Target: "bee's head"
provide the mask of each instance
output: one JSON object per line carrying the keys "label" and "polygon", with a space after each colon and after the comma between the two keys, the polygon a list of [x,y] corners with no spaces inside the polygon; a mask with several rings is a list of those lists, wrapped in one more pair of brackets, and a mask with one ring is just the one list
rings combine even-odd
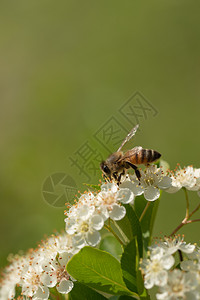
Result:
{"label": "bee's head", "polygon": [[111,171],[105,161],[102,161],[100,165],[100,167],[104,174],[108,176],[111,174]]}

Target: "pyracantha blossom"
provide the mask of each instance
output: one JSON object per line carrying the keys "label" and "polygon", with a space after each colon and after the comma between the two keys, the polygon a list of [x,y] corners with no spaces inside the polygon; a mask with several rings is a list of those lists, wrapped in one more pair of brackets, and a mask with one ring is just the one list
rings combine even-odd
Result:
{"label": "pyracantha blossom", "polygon": [[200,169],[196,169],[191,166],[187,166],[182,169],[179,167],[176,169],[174,173],[173,172],[171,177],[172,181],[172,184],[170,188],[166,190],[168,191],[166,192],[173,193],[174,193],[181,189],[183,187],[189,190],[196,191],[198,191],[200,188]]}
{"label": "pyracantha blossom", "polygon": [[19,282],[16,282],[14,274],[10,274],[10,275],[6,277],[2,280],[0,282],[1,287],[0,290],[0,300],[11,299],[13,299],[15,296],[15,290],[16,284]]}
{"label": "pyracantha blossom", "polygon": [[42,270],[41,264],[35,265],[37,264],[31,265],[25,266],[21,276],[21,280],[20,284],[22,287],[22,295],[26,296],[27,297],[32,297],[33,300],[35,299],[36,300],[40,299],[47,300],[49,297],[49,291],[48,287],[43,284],[41,280],[41,277],[43,273],[43,268]]}
{"label": "pyracantha blossom", "polygon": [[65,219],[66,225],[65,229],[68,234],[72,236],[72,243],[75,248],[79,248],[79,249],[87,245],[94,246],[96,246],[100,241],[101,237],[99,231],[100,230],[101,230],[104,225],[104,221],[102,216],[98,214],[95,210],[95,206],[91,205],[91,206],[84,204],[82,206],[78,206],[76,211],[75,209],[72,210],[72,214],[70,210],[67,214],[67,218]]}
{"label": "pyracantha blossom", "polygon": [[188,255],[189,259],[197,260],[200,261],[200,247],[196,247],[195,251],[192,253]]}
{"label": "pyracantha blossom", "polygon": [[175,261],[173,256],[171,255],[165,255],[165,252],[163,248],[157,247],[151,251],[149,259],[143,259],[141,264],[141,268],[142,272],[144,275],[144,282],[145,288],[150,289],[155,285],[158,286],[162,286],[166,284],[168,278],[168,274],[167,270],[168,270],[173,266]]}
{"label": "pyracantha blossom", "polygon": [[105,221],[109,218],[110,218],[114,220],[120,220],[124,217],[126,213],[126,209],[120,204],[124,204],[133,203],[134,197],[134,195],[132,191],[128,188],[119,188],[117,184],[113,183],[106,183],[101,186],[101,192],[98,193],[96,197],[97,201],[97,210],[102,216]]}
{"label": "pyracantha blossom", "polygon": [[16,255],[10,255],[9,257],[10,265],[5,268],[1,276],[0,300],[14,299],[16,290],[16,286],[20,286],[23,299],[27,299],[40,300],[49,298],[49,289],[50,285],[46,286],[48,282],[47,277],[47,273],[43,267],[47,261],[51,267],[51,274],[55,283],[55,273],[56,277],[57,290],[61,293],[67,293],[73,288],[73,284],[70,279],[65,269],[67,261],[77,250],[73,248],[69,237],[66,233],[56,236],[52,236],[45,241],[43,241],[39,247],[35,249],[30,249],[24,256]]}
{"label": "pyracantha blossom", "polygon": [[126,188],[130,189],[133,193],[135,197],[138,196],[142,195],[144,193],[144,189],[140,182],[135,174],[133,175],[127,174],[125,179],[120,183],[120,188]]}
{"label": "pyracantha blossom", "polygon": [[[122,187],[126,186],[130,188],[133,191],[134,195],[139,195],[144,194],[145,199],[149,201],[154,201],[160,197],[160,189],[163,190],[168,189],[171,185],[171,177],[167,175],[163,172],[161,168],[157,168],[157,166],[155,165],[149,165],[144,171],[140,170],[141,177],[139,181],[135,174],[134,176],[130,176],[127,180],[122,183]],[[130,182],[131,180],[132,184],[131,186]]]}
{"label": "pyracantha blossom", "polygon": [[[180,265],[182,270],[186,271],[193,272],[196,274],[196,278],[198,283],[197,287],[195,291],[199,298],[196,299],[200,299],[200,259],[199,255],[197,255],[195,259],[196,260],[188,260],[182,261]],[[199,254],[200,254],[198,251],[197,254]]]}
{"label": "pyracantha blossom", "polygon": [[188,272],[186,273],[178,269],[176,269],[168,273],[168,281],[165,286],[160,287],[160,293],[156,294],[157,299],[162,300],[175,300],[179,299],[190,300],[194,300],[199,299],[198,296],[197,292],[195,291],[198,285],[198,280],[197,282],[196,274],[192,272]]}
{"label": "pyracantha blossom", "polygon": [[15,296],[15,292],[16,284],[17,286],[20,282],[21,278],[21,274],[24,267],[28,262],[27,258],[19,255],[16,255],[11,257],[11,260],[9,257],[11,264],[5,268],[2,274],[1,273],[2,278],[0,282],[1,283],[0,294],[0,300],[11,299],[13,299]]}
{"label": "pyracantha blossom", "polygon": [[24,263],[24,259],[21,258],[16,256],[12,263],[7,267],[5,269],[1,276],[2,277],[0,283],[1,288],[0,289],[0,300],[11,299],[13,299],[15,296],[15,289],[17,284],[19,284],[20,280],[22,265]]}
{"label": "pyracantha blossom", "polygon": [[43,241],[42,242],[39,246],[38,252],[45,256],[45,259],[52,259],[54,260],[56,258],[57,254],[61,254],[66,252],[75,254],[76,251],[72,245],[71,236],[65,233],[58,235],[54,235],[50,236],[47,240]]}
{"label": "pyracantha blossom", "polygon": [[157,247],[161,247],[165,250],[165,254],[169,254],[169,255],[173,254],[177,251],[179,250],[187,254],[194,252],[195,248],[195,245],[189,244],[191,243],[187,244],[184,240],[184,236],[177,235],[179,236],[169,237],[164,237],[164,240],[159,242],[159,243],[154,245],[152,248]]}
{"label": "pyracantha blossom", "polygon": [[72,256],[72,254],[66,252],[64,253],[63,253],[57,258],[53,260],[44,260],[42,264],[42,267],[44,271],[42,275],[41,276],[41,280],[43,284],[50,288],[56,286],[57,291],[60,293],[65,294],[69,293],[72,289],[73,287],[73,283],[69,275],[66,270],[66,265],[68,261]]}

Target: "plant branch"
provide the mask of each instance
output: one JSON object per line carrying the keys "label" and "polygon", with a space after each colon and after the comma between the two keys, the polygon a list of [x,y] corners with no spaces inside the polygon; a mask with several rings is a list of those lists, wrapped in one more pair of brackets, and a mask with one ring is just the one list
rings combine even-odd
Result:
{"label": "plant branch", "polygon": [[198,211],[199,207],[200,209],[200,203],[189,215],[189,220],[191,216],[197,211]]}
{"label": "plant branch", "polygon": [[200,219],[196,219],[192,220],[188,220],[187,223],[188,224],[195,222],[199,222],[200,220]]}
{"label": "plant branch", "polygon": [[200,221],[200,219],[193,220],[189,220],[193,214],[199,210],[200,206],[200,203],[188,216],[188,218],[185,217],[183,221],[180,223],[170,235],[171,236],[172,236],[185,225],[188,224],[195,222],[196,222]]}
{"label": "plant branch", "polygon": [[188,193],[186,189],[187,188],[183,188],[184,192],[185,192],[186,202],[186,213],[185,217],[182,221],[175,229],[170,235],[171,236],[172,236],[185,225],[191,223],[196,222],[200,219],[194,220],[189,220],[194,213],[200,208],[200,203],[190,214],[189,211],[189,202]]}

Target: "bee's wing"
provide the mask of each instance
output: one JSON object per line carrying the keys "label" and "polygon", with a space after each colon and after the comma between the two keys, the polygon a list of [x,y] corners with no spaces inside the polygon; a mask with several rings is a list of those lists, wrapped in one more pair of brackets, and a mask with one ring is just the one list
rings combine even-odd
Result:
{"label": "bee's wing", "polygon": [[124,140],[123,141],[121,145],[117,151],[117,152],[120,151],[121,151],[122,147],[134,136],[137,131],[139,127],[139,124],[137,124],[128,134]]}
{"label": "bee's wing", "polygon": [[135,154],[140,152],[143,148],[141,146],[137,146],[127,151],[119,161],[123,160],[124,161],[125,161],[134,156]]}

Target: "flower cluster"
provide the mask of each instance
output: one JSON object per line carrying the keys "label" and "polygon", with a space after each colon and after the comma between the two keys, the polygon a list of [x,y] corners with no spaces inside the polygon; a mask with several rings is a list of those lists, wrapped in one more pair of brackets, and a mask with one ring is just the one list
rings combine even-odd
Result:
{"label": "flower cluster", "polygon": [[160,189],[162,190],[166,190],[170,188],[172,183],[172,180],[168,173],[164,172],[161,168],[157,168],[157,166],[155,165],[149,165],[144,171],[140,170],[141,177],[139,181],[135,175],[130,175],[125,179],[121,185],[121,186],[125,187],[129,187],[133,192],[135,196],[138,196],[143,194],[145,199],[148,201],[154,201],[160,197]]}
{"label": "flower cluster", "polygon": [[167,189],[167,192],[171,193],[175,193],[176,192],[182,188],[186,188],[187,190],[196,191],[197,191],[199,196],[200,196],[200,168],[193,168],[193,166],[188,166],[181,169],[179,164],[174,172],[171,172],[171,178],[172,180],[171,185],[172,186]]}
{"label": "flower cluster", "polygon": [[[17,255],[12,257],[10,265],[4,269],[1,277],[0,300],[10,299],[14,299],[14,297],[21,296],[25,299],[42,300],[48,300],[50,294],[49,289],[54,288],[58,293],[65,294],[69,293],[73,287],[73,280],[67,272],[66,267],[68,260],[82,248],[87,245],[94,247],[100,242],[101,238],[100,230],[105,226],[108,230],[109,226],[104,223],[109,219],[116,221],[123,219],[127,213],[124,204],[134,204],[135,197],[142,195],[148,201],[154,201],[160,197],[160,190],[164,190],[170,193],[175,192],[182,188],[198,192],[200,196],[200,169],[196,169],[190,166],[177,170],[173,173],[169,171],[164,172],[163,168],[159,168],[155,165],[150,165],[144,170],[140,170],[141,177],[139,181],[135,175],[126,175],[120,184],[113,182],[107,182],[102,184],[96,192],[88,191],[82,194],[76,203],[66,212],[65,227],[66,233],[50,237],[46,240],[42,242],[38,248],[29,250],[26,254],[21,256]],[[141,262],[141,269],[144,276],[144,282],[146,289],[150,289],[154,286],[158,286],[159,290],[156,296],[159,299],[200,299],[200,249],[195,249],[194,245],[186,244],[181,236],[172,238],[166,238],[153,246],[149,248],[149,257]],[[177,251],[183,255],[184,252],[186,260],[182,261],[179,269],[175,267],[175,260],[174,256]]]}
{"label": "flower cluster", "polygon": [[86,245],[95,246],[100,242],[101,237],[99,232],[103,227],[105,221],[109,218],[113,220],[120,220],[125,216],[126,212],[125,208],[121,204],[126,204],[134,201],[134,195],[130,189],[126,188],[119,188],[116,183],[106,183],[101,186],[101,191],[97,194],[90,192],[85,193],[80,197],[78,202],[73,206],[70,209],[66,214],[67,218],[65,219],[66,225],[66,232],[71,236],[72,240],[73,247],[80,249]]}
{"label": "flower cluster", "polygon": [[[193,299],[195,300],[200,299],[200,252],[195,245],[187,244],[184,242],[184,238],[179,236],[166,238],[163,240],[149,248],[148,258],[141,261],[141,270],[144,277],[144,282],[146,289],[150,289],[154,286],[158,286],[159,290],[156,295],[156,299],[169,300],[184,299],[188,300]],[[174,256],[177,251],[180,253],[182,261],[184,253],[184,259],[181,263],[181,269],[175,266],[175,260]],[[193,260],[188,259],[191,257]]]}
{"label": "flower cluster", "polygon": [[69,237],[65,234],[56,236],[52,236],[41,244],[37,249],[32,249],[22,256],[16,255],[11,259],[11,263],[3,272],[1,281],[0,298],[2,300],[15,298],[15,291],[17,286],[20,291],[20,295],[23,295],[27,299],[49,299],[49,288],[55,287],[59,293],[66,294],[70,292],[73,287],[73,282],[66,270],[66,264],[71,257],[76,251],[72,246]]}

